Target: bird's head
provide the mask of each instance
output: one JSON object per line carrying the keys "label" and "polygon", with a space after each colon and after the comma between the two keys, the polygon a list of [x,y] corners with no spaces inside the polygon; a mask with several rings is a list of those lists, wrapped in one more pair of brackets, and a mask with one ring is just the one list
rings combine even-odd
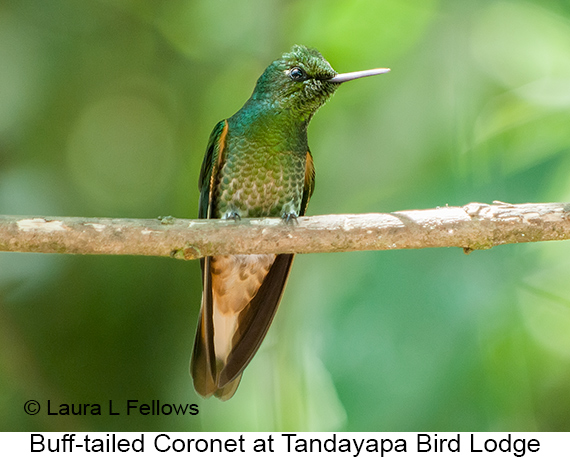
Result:
{"label": "bird's head", "polygon": [[301,120],[308,121],[317,110],[326,102],[339,86],[343,82],[362,77],[385,73],[390,69],[382,68],[351,73],[339,74],[333,69],[329,63],[317,50],[296,44],[290,52],[283,54],[281,58],[269,65],[257,82],[252,98],[254,100],[262,100],[280,110],[288,110],[299,116]]}

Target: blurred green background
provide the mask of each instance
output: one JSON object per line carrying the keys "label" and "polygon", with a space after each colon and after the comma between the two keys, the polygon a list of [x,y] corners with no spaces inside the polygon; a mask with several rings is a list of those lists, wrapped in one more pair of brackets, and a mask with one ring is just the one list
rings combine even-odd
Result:
{"label": "blurred green background", "polygon": [[[233,114],[248,98],[259,75],[268,64],[296,43],[317,47],[339,73],[387,65],[393,72],[345,85],[315,117],[308,132],[317,170],[317,186],[308,214],[383,212],[498,200],[515,203],[570,200],[570,4],[560,0],[512,1],[432,0],[247,0],[140,0],[0,0],[0,214],[22,215],[154,218],[158,216],[196,217],[198,196],[197,179],[208,136],[217,121]],[[458,249],[349,253],[298,256],[279,312],[267,338],[249,368],[235,397],[227,403],[197,398],[187,369],[201,294],[198,263],[166,259],[0,253],[0,430],[56,430],[359,431],[570,430],[570,242],[553,242],[529,245],[511,245],[465,255]],[[123,405],[127,401],[199,404],[198,416],[127,416]],[[54,403],[115,403],[124,411],[120,416],[47,416],[46,400]],[[24,415],[23,404],[33,398],[44,408],[37,416]]]}

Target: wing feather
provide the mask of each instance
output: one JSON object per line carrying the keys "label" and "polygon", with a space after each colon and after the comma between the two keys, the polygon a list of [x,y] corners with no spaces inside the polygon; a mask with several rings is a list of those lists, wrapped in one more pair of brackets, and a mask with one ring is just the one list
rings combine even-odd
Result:
{"label": "wing feather", "polygon": [[221,120],[214,128],[210,136],[201,169],[199,179],[200,200],[199,203],[199,218],[203,219],[212,218],[211,212],[215,205],[213,200],[215,179],[223,161],[223,153],[225,146],[225,141],[228,129],[228,125],[227,120]]}
{"label": "wing feather", "polygon": [[310,150],[308,150],[306,156],[305,174],[304,185],[304,190],[301,203],[300,214],[302,216],[304,215],[308,206],[309,201],[314,191],[315,183],[315,171],[313,159]]}
{"label": "wing feather", "polygon": [[[202,302],[190,368],[196,391],[207,398],[217,390],[216,384],[217,372],[214,345],[213,311],[211,263],[211,258],[201,259],[203,289]],[[223,159],[223,154],[228,127],[227,120],[222,120],[214,128],[209,139],[199,178],[200,199],[199,204],[199,218],[211,218],[212,214],[215,179]]]}

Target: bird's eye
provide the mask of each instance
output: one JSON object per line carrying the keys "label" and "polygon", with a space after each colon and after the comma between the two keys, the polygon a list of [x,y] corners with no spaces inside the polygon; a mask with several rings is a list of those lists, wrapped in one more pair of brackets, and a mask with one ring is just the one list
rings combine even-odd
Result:
{"label": "bird's eye", "polygon": [[299,67],[293,67],[289,72],[289,74],[290,78],[294,81],[299,82],[303,81],[307,79],[307,76],[304,70]]}

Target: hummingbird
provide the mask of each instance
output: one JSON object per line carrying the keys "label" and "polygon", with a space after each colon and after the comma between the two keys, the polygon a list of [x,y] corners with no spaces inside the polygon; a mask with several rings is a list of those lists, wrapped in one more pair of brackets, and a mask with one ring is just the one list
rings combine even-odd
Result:
{"label": "hummingbird", "polygon": [[[244,218],[279,217],[289,224],[305,213],[315,185],[315,170],[307,138],[307,129],[312,116],[333,94],[342,82],[384,73],[390,69],[384,68],[338,74],[317,50],[296,44],[292,49],[270,64],[259,78],[251,96],[240,110],[214,127],[209,139],[199,178],[199,219],[239,219]],[[236,255],[204,257],[201,261],[203,293],[190,369],[196,391],[203,397],[215,396],[226,401],[234,395],[245,369],[260,346],[274,317],[283,293],[295,254],[264,254],[260,255]]]}

